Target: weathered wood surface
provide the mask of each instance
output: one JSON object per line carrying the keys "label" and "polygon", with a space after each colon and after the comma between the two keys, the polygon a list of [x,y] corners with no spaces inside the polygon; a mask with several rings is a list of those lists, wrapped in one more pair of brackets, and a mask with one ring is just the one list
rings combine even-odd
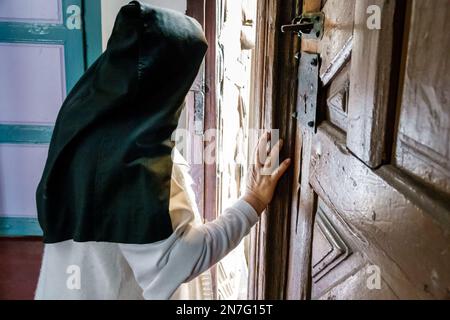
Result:
{"label": "weathered wood surface", "polygon": [[[312,238],[314,222],[314,212],[315,198],[314,193],[309,184],[309,163],[312,137],[312,133],[301,126],[297,120],[295,147],[296,146],[294,159],[295,165],[295,171],[293,192],[291,204],[290,235],[289,239],[290,245],[289,249],[288,278],[286,292],[286,298],[294,300],[301,299],[309,299],[311,292],[311,256]],[[321,8],[321,0],[308,0],[303,2],[303,12],[318,12]],[[302,41],[302,49],[306,51],[304,47],[312,48],[310,41]],[[290,68],[294,68],[293,63]]]}
{"label": "weathered wood surface", "polygon": [[382,271],[382,276],[399,298],[435,298],[439,299],[450,298],[448,289],[450,285],[450,212],[448,203],[430,197],[411,181],[405,181],[401,173],[388,165],[374,172],[353,156],[345,147],[345,136],[330,125],[324,124],[314,138],[311,164],[310,181],[318,195],[334,212],[350,231],[357,246],[367,255],[371,262],[379,266]]}
{"label": "weathered wood surface", "polygon": [[322,59],[320,74],[323,85],[327,85],[344,65],[350,57],[352,49],[353,35],[354,14],[355,4],[359,0],[328,0],[323,7],[322,11],[325,15],[324,35],[318,45],[318,51]]}
{"label": "weathered wood surface", "polygon": [[[265,0],[258,4],[258,26],[255,62],[255,81],[253,105],[259,109],[259,129],[279,129],[280,138],[284,139],[286,142],[281,155],[282,160],[293,153],[293,145],[289,143],[294,135],[295,123],[293,123],[291,115],[295,109],[297,72],[292,67],[292,63],[296,63],[295,54],[298,50],[299,44],[298,37],[280,33],[281,25],[287,24],[300,12],[297,0]],[[280,182],[275,197],[261,220],[257,235],[252,238],[257,246],[252,253],[259,255],[250,268],[251,274],[250,289],[251,293],[250,297],[258,299],[281,299],[285,297],[287,261],[288,257],[290,212],[292,179],[292,174],[287,174]]]}
{"label": "weathered wood surface", "polygon": [[395,155],[395,164],[437,190],[450,197],[450,62],[449,58],[450,46],[450,38],[444,30],[450,30],[450,2],[445,0],[423,0],[421,1],[413,1],[410,36],[407,51],[407,56],[396,150]]}
{"label": "weathered wood surface", "polygon": [[[298,125],[292,141],[295,155],[292,189],[287,277],[278,283],[286,280],[285,298],[293,299],[450,299],[450,206],[448,189],[449,163],[449,74],[447,54],[450,48],[448,37],[437,29],[447,30],[449,3],[415,0],[406,5],[405,1],[377,0],[373,2],[358,0],[355,4],[355,32],[353,36],[335,36],[349,41],[339,40],[341,50],[327,44],[334,36],[332,32],[320,42],[310,40],[302,42],[302,48],[309,52],[322,51],[326,86],[320,91],[321,121],[317,134],[313,134]],[[348,2],[305,0],[304,5],[310,12],[330,8],[329,16],[339,16],[340,3],[345,6]],[[381,7],[382,29],[367,31],[367,6],[375,3]],[[371,290],[367,285],[367,268],[377,266],[381,273],[381,290]],[[280,242],[285,238],[279,233],[270,249],[266,248],[260,251],[277,250],[281,256],[287,246]],[[273,269],[265,268],[259,276],[268,286],[279,273],[271,273]],[[349,84],[348,117],[345,111],[348,102],[343,100],[345,83]],[[341,119],[332,114],[332,108],[344,110]],[[345,45],[350,43],[353,51],[351,58]],[[351,66],[350,76],[346,75],[348,62]],[[286,259],[279,257],[274,260],[285,263]],[[284,228],[277,228],[275,232],[284,232]],[[334,67],[330,61],[340,61]],[[291,68],[296,70],[296,64],[291,62]],[[314,218],[319,209],[321,216]],[[324,226],[326,218],[330,223]]]}
{"label": "weathered wood surface", "polygon": [[[347,146],[357,157],[373,168],[380,166],[387,157],[386,150],[387,135],[391,132],[395,124],[396,95],[398,83],[398,72],[392,71],[399,66],[400,50],[396,52],[397,57],[393,56],[394,45],[400,46],[403,38],[394,31],[400,31],[402,21],[401,16],[394,14],[404,1],[380,0],[357,0],[355,8],[355,23],[351,67],[347,138]],[[368,23],[369,16],[367,11],[370,5],[380,8],[381,29],[368,29]],[[398,10],[403,11],[402,7]]]}

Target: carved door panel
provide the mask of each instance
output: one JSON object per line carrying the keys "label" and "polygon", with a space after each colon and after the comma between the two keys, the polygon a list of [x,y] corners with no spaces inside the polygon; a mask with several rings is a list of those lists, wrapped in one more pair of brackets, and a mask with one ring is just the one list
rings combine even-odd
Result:
{"label": "carved door panel", "polygon": [[[450,65],[446,54],[450,48],[450,39],[440,31],[449,27],[450,2],[446,1],[333,0],[321,1],[310,0],[304,2],[304,11],[322,11],[325,15],[324,35],[320,41],[302,39],[302,51],[318,53],[320,57],[317,130],[311,130],[298,121],[297,164],[298,184],[295,189],[291,229],[290,258],[288,277],[288,298],[337,299],[441,299],[450,298],[450,177],[449,169],[450,157]],[[300,97],[297,108],[299,113],[302,101]]]}

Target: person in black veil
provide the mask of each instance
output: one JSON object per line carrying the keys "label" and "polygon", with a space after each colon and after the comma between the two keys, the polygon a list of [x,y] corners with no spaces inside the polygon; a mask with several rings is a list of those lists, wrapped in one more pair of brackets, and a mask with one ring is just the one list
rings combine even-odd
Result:
{"label": "person in black veil", "polygon": [[[268,176],[260,173],[268,164],[256,164],[251,168],[245,195],[213,222],[202,225],[196,218],[194,201],[187,191],[189,178],[183,159],[173,162],[171,136],[176,127],[184,100],[198,72],[207,48],[207,43],[200,25],[193,19],[173,11],[150,6],[133,1],[120,10],[106,50],[77,83],[64,102],[58,115],[45,168],[36,193],[38,216],[44,235],[45,250],[35,299],[133,299],[208,298],[208,281],[207,270],[237,246],[258,220],[261,213],[272,198],[277,182],[290,164],[287,159]],[[263,150],[270,136],[264,134],[258,148]],[[277,155],[281,146],[279,142],[272,150],[271,157]],[[180,291],[185,282],[192,285],[182,295]]]}

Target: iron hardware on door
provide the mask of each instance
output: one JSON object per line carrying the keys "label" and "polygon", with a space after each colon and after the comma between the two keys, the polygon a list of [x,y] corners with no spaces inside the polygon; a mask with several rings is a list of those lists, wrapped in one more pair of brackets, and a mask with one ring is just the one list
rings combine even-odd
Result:
{"label": "iron hardware on door", "polygon": [[297,108],[296,113],[296,117],[303,127],[312,131],[315,133],[317,125],[317,107],[319,83],[319,54],[301,52],[298,74]]}
{"label": "iron hardware on door", "polygon": [[[300,52],[295,56],[299,60],[297,102],[297,109],[293,116],[301,123],[303,127],[315,133],[317,125],[317,106],[319,83],[319,74],[320,56],[314,53]],[[298,34],[298,36],[307,39],[319,40],[323,37],[325,16],[322,12],[317,13],[306,13],[295,18],[290,25],[282,25],[281,32],[293,32]]]}
{"label": "iron hardware on door", "polygon": [[322,13],[306,13],[302,15],[295,18],[290,25],[283,25],[281,29],[282,32],[292,32],[296,33],[300,36],[302,36],[307,39],[321,39],[323,35],[325,15]]}

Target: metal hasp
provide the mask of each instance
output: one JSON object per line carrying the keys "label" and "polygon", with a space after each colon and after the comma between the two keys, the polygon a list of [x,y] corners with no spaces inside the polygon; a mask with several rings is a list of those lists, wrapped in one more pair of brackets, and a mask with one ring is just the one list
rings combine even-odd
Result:
{"label": "metal hasp", "polygon": [[296,115],[303,127],[316,133],[317,121],[317,106],[318,100],[319,78],[319,55],[310,53],[302,52],[300,58],[298,73],[298,85],[297,110]]}
{"label": "metal hasp", "polygon": [[325,14],[321,13],[306,13],[302,15],[297,17],[293,20],[291,24],[282,26],[281,29],[282,32],[293,32],[298,34],[306,39],[319,39],[323,38]]}

